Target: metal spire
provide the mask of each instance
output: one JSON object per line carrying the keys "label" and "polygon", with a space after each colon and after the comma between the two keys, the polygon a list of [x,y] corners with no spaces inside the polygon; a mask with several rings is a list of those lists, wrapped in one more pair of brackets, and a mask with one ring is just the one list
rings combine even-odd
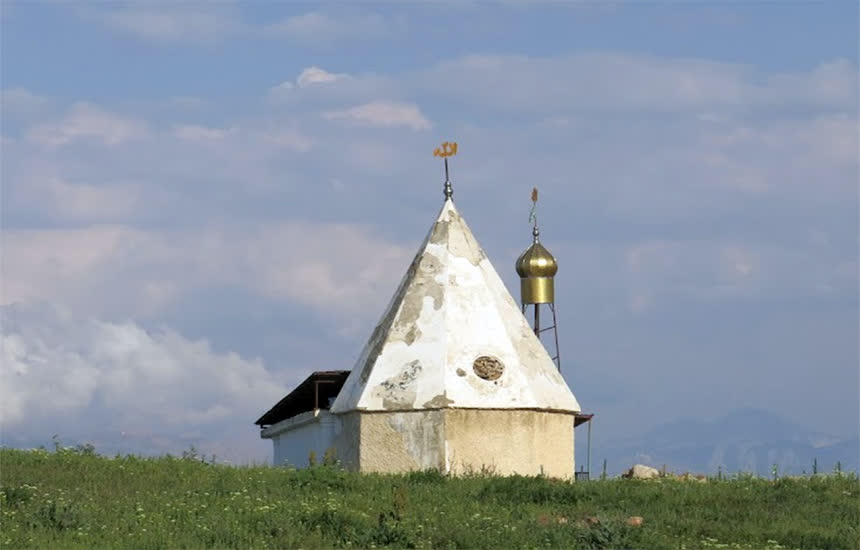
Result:
{"label": "metal spire", "polygon": [[534,186],[531,195],[531,199],[533,203],[532,208],[530,212],[529,221],[533,223],[533,235],[534,243],[539,243],[539,233],[540,235],[538,224],[536,207],[537,209],[538,191]]}
{"label": "metal spire", "polygon": [[453,189],[449,179],[448,158],[450,156],[456,155],[458,147],[456,142],[443,142],[441,147],[434,149],[433,155],[444,158],[445,174],[445,178],[444,195],[446,200],[450,200],[453,195]]}

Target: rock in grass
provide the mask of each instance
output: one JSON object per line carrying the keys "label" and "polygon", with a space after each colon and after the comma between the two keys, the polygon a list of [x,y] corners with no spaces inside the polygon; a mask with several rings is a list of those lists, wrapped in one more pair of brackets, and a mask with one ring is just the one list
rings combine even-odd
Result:
{"label": "rock in grass", "polygon": [[674,476],[677,479],[683,481],[695,481],[704,483],[708,481],[707,477],[701,474],[692,474],[688,472],[681,475]]}
{"label": "rock in grass", "polygon": [[655,468],[637,463],[622,476],[629,479],[651,479],[660,477],[660,472]]}
{"label": "rock in grass", "polygon": [[630,516],[626,521],[627,524],[633,527],[640,527],[643,523],[644,519],[640,516]]}

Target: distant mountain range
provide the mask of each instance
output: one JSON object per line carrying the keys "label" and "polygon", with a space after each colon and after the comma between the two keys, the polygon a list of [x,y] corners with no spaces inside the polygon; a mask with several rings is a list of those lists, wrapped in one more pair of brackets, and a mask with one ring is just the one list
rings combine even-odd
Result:
{"label": "distant mountain range", "polygon": [[669,471],[714,474],[720,469],[726,473],[746,472],[769,476],[775,463],[780,474],[792,474],[811,473],[816,458],[819,472],[832,472],[838,461],[843,471],[857,471],[860,466],[860,437],[846,439],[803,429],[774,414],[759,409],[740,409],[712,422],[687,420],[665,424],[641,436],[622,441],[612,442],[592,450],[592,477],[600,475],[603,459],[607,459],[607,474],[614,475],[638,462],[662,469],[664,463]]}
{"label": "distant mountain range", "polygon": [[[824,433],[806,430],[774,414],[756,409],[741,409],[712,422],[687,420],[665,424],[640,436],[592,445],[592,479],[601,474],[603,460],[607,459],[607,473],[612,476],[618,475],[634,464],[641,463],[661,469],[665,463],[668,471],[716,474],[720,466],[724,473],[748,472],[770,477],[773,464],[777,464],[779,473],[794,475],[812,472],[813,461],[817,459],[818,472],[832,472],[838,461],[843,471],[860,472],[860,437],[840,438]],[[260,463],[270,460],[269,443],[258,440],[249,430],[248,437],[235,441],[233,447],[246,450],[241,457],[231,456],[231,449],[201,442],[201,438],[149,434],[115,433],[61,434],[61,444],[73,446],[80,443],[92,443],[100,454],[130,453],[145,455],[159,455],[169,452],[179,456],[196,442],[199,454],[229,458],[235,463],[251,462]],[[53,451],[53,444],[46,432],[40,438],[30,434],[22,436],[5,432],[0,443],[6,447],[30,448],[42,445]],[[584,428],[577,428],[577,469],[585,465]]]}

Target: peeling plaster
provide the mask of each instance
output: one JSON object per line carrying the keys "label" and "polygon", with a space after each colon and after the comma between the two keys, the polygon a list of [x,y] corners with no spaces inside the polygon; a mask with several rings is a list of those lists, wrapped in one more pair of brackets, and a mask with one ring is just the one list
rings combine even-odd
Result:
{"label": "peeling plaster", "polygon": [[407,410],[413,408],[416,397],[416,381],[422,370],[419,360],[415,360],[403,366],[401,372],[396,376],[386,380],[379,385],[374,392],[375,396],[382,399],[384,409],[389,410]]}
{"label": "peeling plaster", "polygon": [[429,242],[433,244],[444,244],[448,238],[448,234],[449,222],[440,220],[435,223],[429,239]]}
{"label": "peeling plaster", "polygon": [[408,285],[417,269],[421,258],[420,250],[412,262],[380,321],[375,328],[368,342],[362,355],[353,371],[360,367],[360,380],[362,384],[366,383],[373,366],[381,352],[398,310],[398,306],[407,290]]}
{"label": "peeling plaster", "polygon": [[[451,201],[446,201],[399,286],[386,311],[332,407],[334,414],[355,411],[423,410],[430,408],[519,409],[579,412],[580,407],[546,350],[534,334],[519,307]],[[505,366],[503,375],[495,381],[481,380],[473,371],[473,362],[482,355],[497,358]],[[412,364],[421,365],[407,385],[403,375],[405,367]]]}
{"label": "peeling plaster", "polygon": [[438,408],[444,408],[454,404],[454,400],[448,399],[444,392],[441,394],[436,396],[432,399],[424,403],[423,408],[429,409]]}
{"label": "peeling plaster", "polygon": [[423,413],[393,413],[388,420],[388,424],[401,435],[406,452],[420,469],[435,468],[440,468],[443,463],[444,443],[445,439],[444,430],[444,415],[442,411],[428,411]]}
{"label": "peeling plaster", "polygon": [[408,333],[406,334],[405,341],[407,345],[411,345],[416,339],[420,338],[421,334],[421,330],[417,325],[413,325],[410,329]]}
{"label": "peeling plaster", "polygon": [[436,256],[428,252],[423,255],[418,265],[418,270],[414,273],[411,288],[415,291],[406,293],[403,297],[402,305],[394,323],[393,331],[389,336],[389,341],[399,338],[397,333],[409,331],[414,325],[421,313],[425,296],[433,299],[433,308],[437,310],[442,307],[443,299],[443,287],[434,279],[442,271],[442,264]]}
{"label": "peeling plaster", "polygon": [[448,248],[449,252],[455,256],[467,259],[476,267],[486,256],[480,246],[474,238],[466,223],[456,211],[452,210],[449,214],[450,218],[450,223],[453,227],[449,229]]}

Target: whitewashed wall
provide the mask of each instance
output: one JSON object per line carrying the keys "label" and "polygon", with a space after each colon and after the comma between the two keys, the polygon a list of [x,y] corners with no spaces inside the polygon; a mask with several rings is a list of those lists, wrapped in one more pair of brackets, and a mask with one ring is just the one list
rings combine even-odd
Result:
{"label": "whitewashed wall", "polygon": [[334,446],[335,438],[340,431],[340,422],[337,417],[323,410],[317,410],[304,413],[269,427],[263,432],[262,436],[273,440],[273,464],[278,466],[289,465],[299,468],[307,467],[310,452],[315,451],[317,463],[322,463],[326,450]]}

